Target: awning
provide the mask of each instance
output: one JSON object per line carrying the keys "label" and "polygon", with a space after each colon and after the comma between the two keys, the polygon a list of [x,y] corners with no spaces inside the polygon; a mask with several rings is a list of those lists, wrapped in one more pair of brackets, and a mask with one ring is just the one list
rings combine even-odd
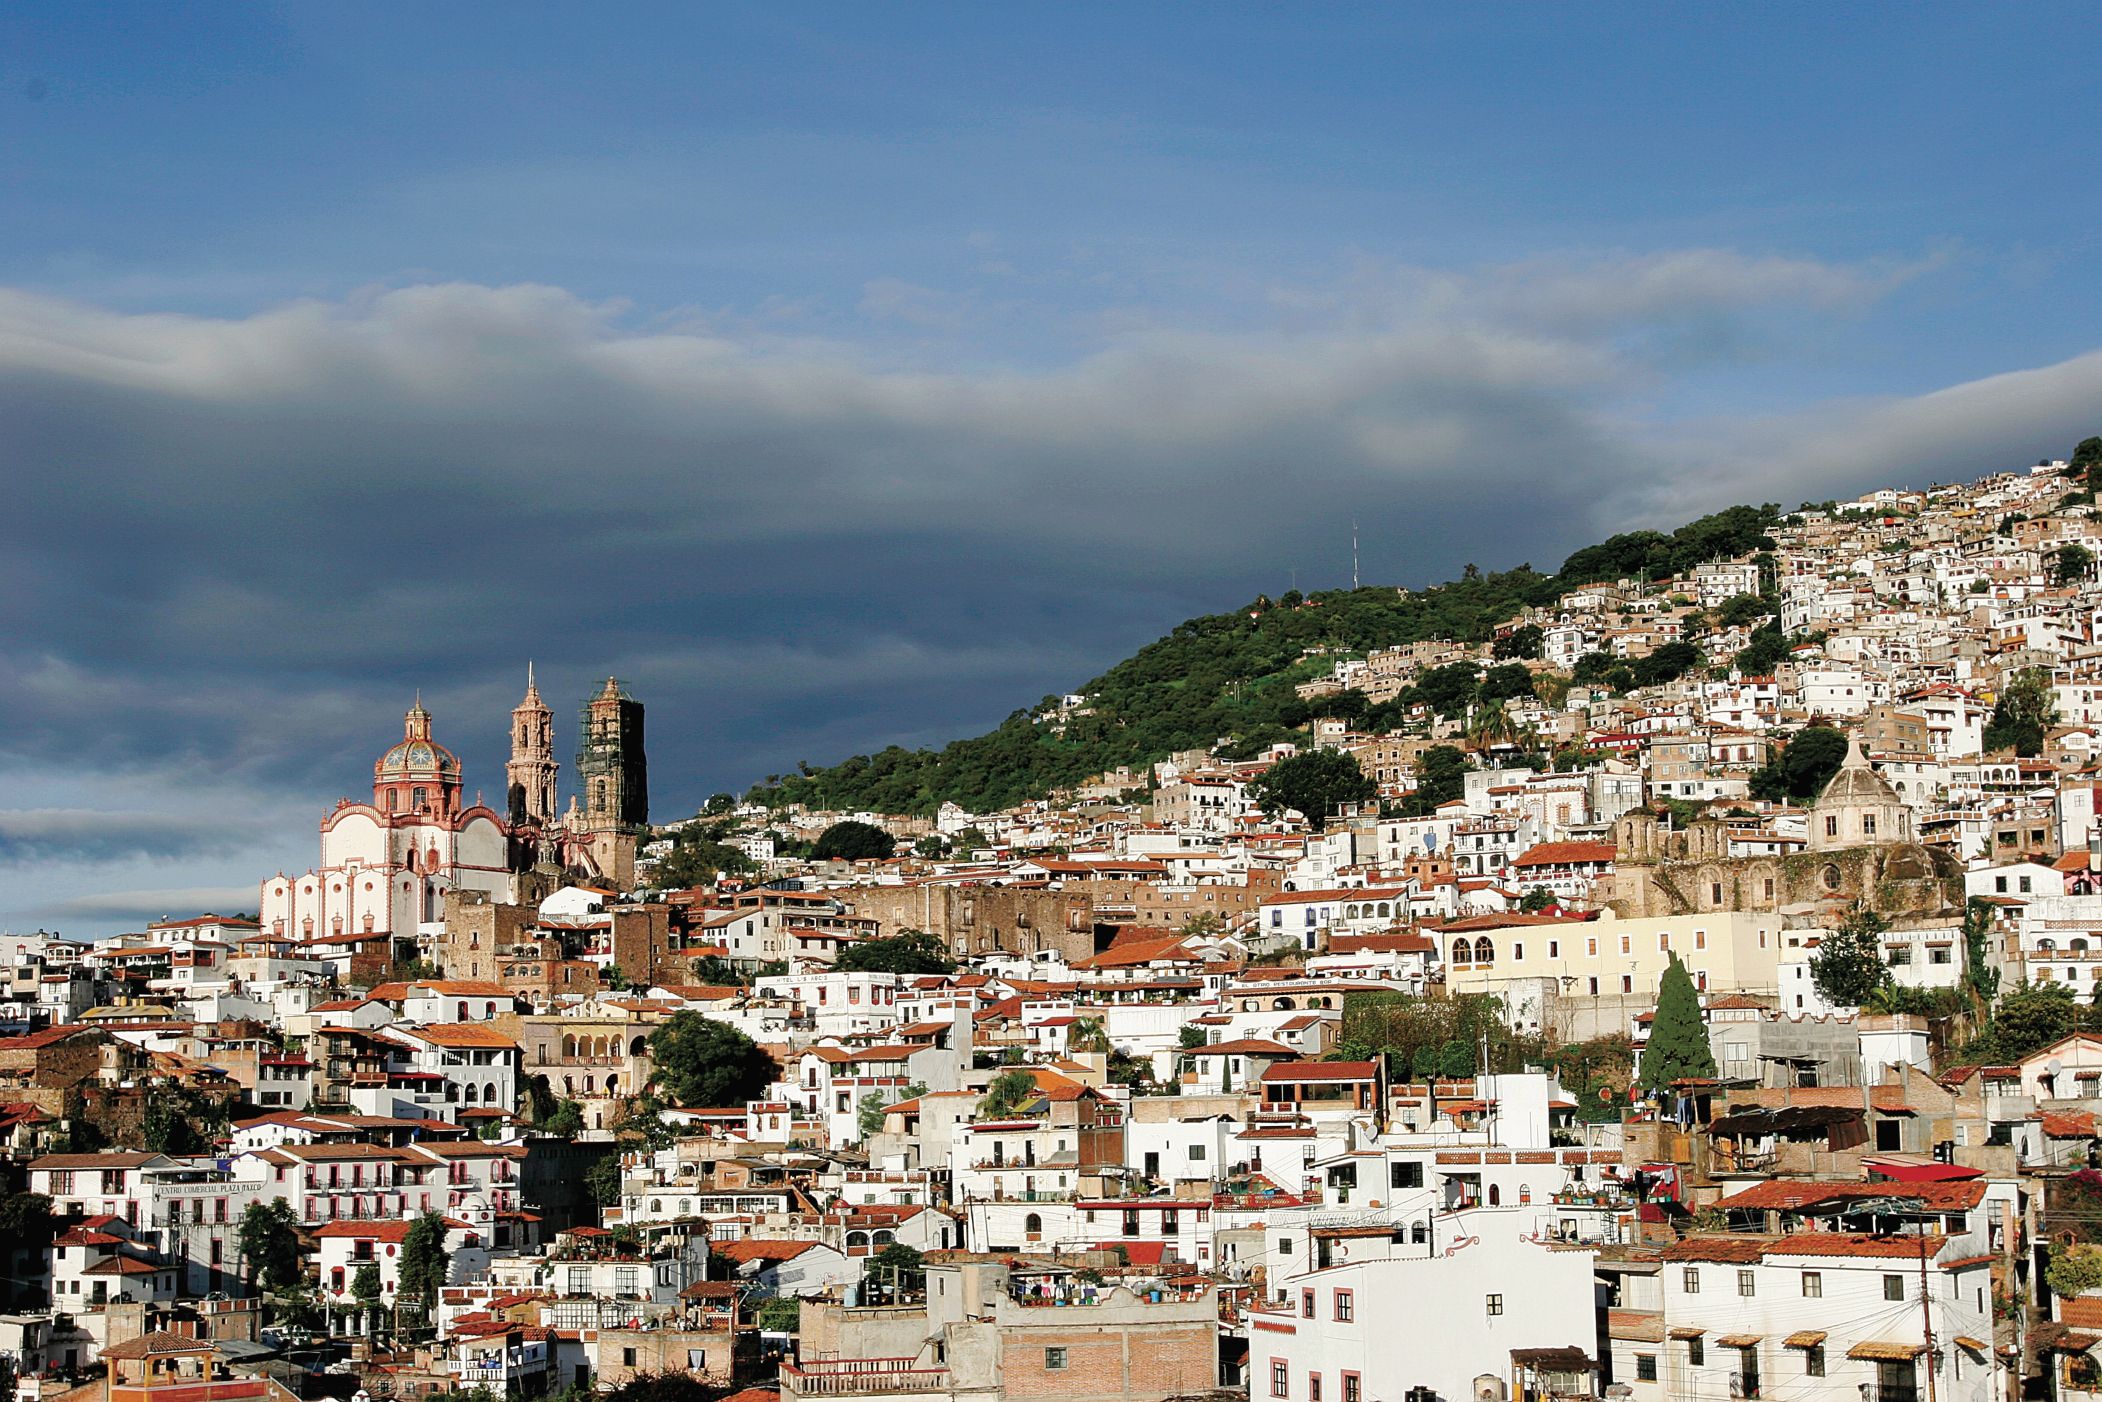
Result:
{"label": "awning", "polygon": [[1672,1340],[1690,1340],[1702,1338],[1706,1332],[1704,1328],[1683,1326],[1670,1329],[1669,1335]]}
{"label": "awning", "polygon": [[1719,1337],[1716,1342],[1719,1347],[1740,1349],[1756,1347],[1764,1336],[1752,1334],[1732,1334]]}
{"label": "awning", "polygon": [[1988,1345],[1983,1341],[1966,1336],[1956,1336],[1954,1342],[1967,1350],[1977,1354],[1985,1354],[1988,1350]]}
{"label": "awning", "polygon": [[2071,1330],[2067,1330],[2041,1346],[2046,1350],[2071,1353],[2084,1353],[2090,1351],[2098,1344],[2102,1344],[2102,1336]]}
{"label": "awning", "polygon": [[1821,1346],[1827,1337],[1826,1331],[1806,1330],[1789,1335],[1784,1341],[1784,1347],[1794,1349],[1808,1349]]}
{"label": "awning", "polygon": [[1885,1362],[1911,1362],[1926,1351],[1925,1344],[1882,1341],[1864,1341],[1849,1349],[1847,1357],[1852,1360]]}

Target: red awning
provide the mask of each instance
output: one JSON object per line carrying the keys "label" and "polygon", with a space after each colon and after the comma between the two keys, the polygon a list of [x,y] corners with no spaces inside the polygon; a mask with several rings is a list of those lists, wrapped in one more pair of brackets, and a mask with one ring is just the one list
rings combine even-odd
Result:
{"label": "red awning", "polygon": [[1896,1182],[1934,1182],[1972,1179],[1983,1175],[1980,1169],[1936,1162],[1919,1162],[1868,1157],[1863,1160],[1864,1167],[1877,1177]]}

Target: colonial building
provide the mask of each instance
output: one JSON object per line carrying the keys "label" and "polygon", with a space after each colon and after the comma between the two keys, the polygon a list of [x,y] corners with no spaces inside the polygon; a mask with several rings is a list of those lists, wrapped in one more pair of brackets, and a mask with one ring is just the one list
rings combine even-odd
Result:
{"label": "colonial building", "polygon": [[460,763],[451,751],[432,738],[431,716],[419,700],[405,716],[404,737],[376,760],[371,803],[343,800],[321,823],[321,863],[298,878],[280,873],[262,883],[260,916],[267,932],[305,938],[353,935],[414,935],[419,925],[441,919],[445,894],[467,888],[507,899],[512,886],[506,827],[498,814],[480,803],[463,804]]}

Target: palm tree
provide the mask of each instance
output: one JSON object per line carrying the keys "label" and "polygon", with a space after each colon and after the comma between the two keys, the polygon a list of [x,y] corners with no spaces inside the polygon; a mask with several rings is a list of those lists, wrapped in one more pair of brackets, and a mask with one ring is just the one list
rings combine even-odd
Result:
{"label": "palm tree", "polygon": [[1113,1049],[1102,1018],[1095,1016],[1077,1018],[1069,1028],[1067,1040],[1068,1048],[1073,1051],[1107,1054]]}

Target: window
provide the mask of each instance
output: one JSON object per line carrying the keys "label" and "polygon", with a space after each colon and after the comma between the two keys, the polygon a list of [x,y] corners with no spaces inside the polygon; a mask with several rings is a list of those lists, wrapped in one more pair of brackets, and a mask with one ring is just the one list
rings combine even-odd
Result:
{"label": "window", "polygon": [[1303,1318],[1312,1319],[1316,1317],[1316,1291],[1309,1288],[1302,1290],[1301,1312]]}
{"label": "window", "polygon": [[1291,1255],[1293,1251],[1293,1238],[1281,1235],[1277,1240],[1276,1249],[1278,1254],[1285,1256]]}
{"label": "window", "polygon": [[[1067,1365],[1067,1350],[1063,1347],[1047,1347],[1044,1351],[1044,1366],[1047,1371],[1063,1371]],[[1282,1369],[1283,1364],[1273,1363],[1274,1385],[1276,1372]],[[1274,1395],[1285,1395],[1281,1390]]]}
{"label": "window", "polygon": [[1751,1297],[1755,1295],[1755,1272],[1748,1269],[1742,1269],[1737,1272],[1737,1293],[1742,1297]]}
{"label": "window", "polygon": [[1548,954],[1549,958],[1555,958],[1559,957],[1559,942],[1555,940],[1550,940],[1548,946]]}
{"label": "window", "polygon": [[1334,1293],[1334,1318],[1336,1322],[1354,1322],[1354,1300],[1351,1290],[1338,1289]]}
{"label": "window", "polygon": [[1805,1372],[1807,1376],[1821,1378],[1826,1375],[1825,1364],[1825,1351],[1822,1345],[1814,1345],[1804,1351]]}
{"label": "window", "polygon": [[1499,1293],[1486,1295],[1486,1312],[1488,1316],[1497,1317],[1503,1315],[1503,1296]]}
{"label": "window", "polygon": [[1825,819],[1825,836],[1830,837],[1837,837],[1839,830],[1839,820],[1837,815],[1828,815]]}
{"label": "window", "polygon": [[1342,1373],[1343,1389],[1342,1402],[1361,1402],[1362,1395],[1361,1382],[1359,1374],[1347,1371]]}
{"label": "window", "polygon": [[1207,1146],[1199,1143],[1194,1143],[1188,1146],[1188,1158],[1192,1161],[1204,1161],[1207,1157]]}
{"label": "window", "polygon": [[1883,1285],[1883,1296],[1886,1301],[1903,1301],[1905,1297],[1905,1277],[1900,1274],[1885,1274],[1882,1279]]}
{"label": "window", "polygon": [[1277,1398],[1285,1398],[1289,1396],[1287,1364],[1283,1360],[1273,1359],[1271,1363],[1271,1396]]}
{"label": "window", "polygon": [[1822,1298],[1822,1290],[1821,1273],[1817,1271],[1803,1271],[1801,1275],[1801,1295],[1805,1298]]}
{"label": "window", "polygon": [[1410,1161],[1390,1163],[1390,1188],[1421,1188],[1425,1182],[1422,1162]]}
{"label": "window", "polygon": [[1691,1294],[1700,1293],[1700,1277],[1698,1269],[1694,1267],[1685,1267],[1682,1274],[1682,1286],[1684,1293]]}
{"label": "window", "polygon": [[1705,1342],[1703,1338],[1697,1337],[1687,1340],[1687,1361],[1689,1366],[1697,1367],[1704,1366],[1705,1358]]}
{"label": "window", "polygon": [[1657,1361],[1654,1354],[1636,1354],[1636,1377],[1638,1381],[1653,1382],[1657,1380]]}
{"label": "window", "polygon": [[1308,1379],[1308,1396],[1309,1402],[1322,1402],[1322,1378],[1319,1372],[1310,1372]]}
{"label": "window", "polygon": [[631,1347],[622,1349],[622,1358],[623,1366],[634,1367],[638,1360],[638,1350]]}
{"label": "window", "polygon": [[1929,964],[1946,965],[1951,962],[1951,949],[1946,946],[1936,946],[1929,949]]}

